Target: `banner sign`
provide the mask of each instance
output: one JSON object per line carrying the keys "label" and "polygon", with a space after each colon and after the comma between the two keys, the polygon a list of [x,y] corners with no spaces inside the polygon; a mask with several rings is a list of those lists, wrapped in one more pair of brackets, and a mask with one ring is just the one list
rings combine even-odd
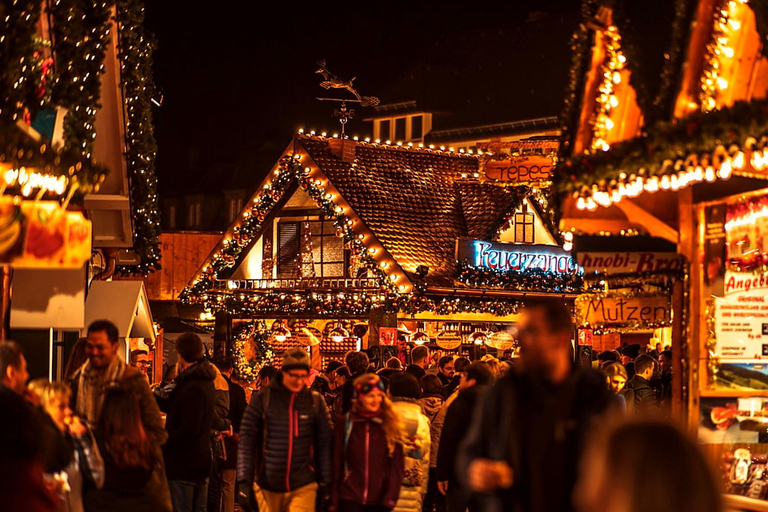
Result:
{"label": "banner sign", "polygon": [[558,246],[538,245],[524,245],[508,244],[476,240],[458,239],[457,244],[457,260],[464,260],[477,267],[484,267],[501,271],[512,270],[525,271],[535,269],[559,273],[575,273],[579,267],[574,263],[570,253]]}
{"label": "banner sign", "polygon": [[683,270],[685,263],[685,256],[676,253],[652,252],[586,252],[577,254],[577,262],[587,272],[604,272],[610,274],[616,274],[650,272],[656,272],[664,270]]}
{"label": "banner sign", "polygon": [[671,305],[668,297],[661,296],[657,297],[637,297],[633,298],[617,297],[608,297],[583,295],[576,300],[578,318],[581,325],[603,326],[608,325],[630,325],[642,329],[644,324],[657,326],[661,323],[667,323],[671,321]]}
{"label": "banner sign", "polygon": [[397,343],[397,327],[379,327],[379,344],[386,346],[395,346]]}
{"label": "banner sign", "polygon": [[768,357],[768,299],[768,274],[757,274],[749,272],[725,272],[725,298],[715,298],[715,313],[716,355],[722,359],[754,360]]}
{"label": "banner sign", "polygon": [[457,332],[451,331],[443,331],[436,335],[436,344],[441,348],[445,350],[453,350],[457,348],[461,345],[462,338]]}
{"label": "banner sign", "polygon": [[516,157],[505,160],[486,160],[483,165],[483,169],[486,179],[506,183],[545,181],[552,179],[552,159],[548,157],[535,155],[524,157]]}
{"label": "banner sign", "polygon": [[9,264],[16,268],[79,268],[91,258],[91,222],[83,217],[82,212],[73,212],[62,210],[58,202],[48,201],[21,201],[19,205],[10,200],[0,200],[0,264]]}

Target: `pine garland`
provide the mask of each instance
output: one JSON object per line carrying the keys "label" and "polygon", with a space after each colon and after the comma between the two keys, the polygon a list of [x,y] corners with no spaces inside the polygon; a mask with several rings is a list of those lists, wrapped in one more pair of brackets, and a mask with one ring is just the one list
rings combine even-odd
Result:
{"label": "pine garland", "polygon": [[[240,380],[248,382],[252,382],[256,379],[258,369],[264,365],[269,363],[274,355],[267,342],[269,334],[263,322],[247,322],[239,325],[233,333],[233,341],[230,345],[230,350],[232,357],[236,377]],[[248,358],[245,354],[245,344],[249,341],[253,343],[256,354],[256,358]]]}
{"label": "pine garland", "polygon": [[81,0],[54,0],[49,8],[52,21],[51,29],[56,66],[56,77],[53,87],[53,102],[68,109],[64,121],[65,151],[75,149],[86,158],[90,159],[96,134],[95,127],[95,119],[101,94],[101,76],[104,72],[104,64],[111,24],[110,18],[114,0],[102,0],[95,2],[85,2]]}
{"label": "pine garland", "polygon": [[152,56],[156,45],[154,36],[143,27],[144,17],[144,4],[138,0],[117,0],[118,55],[121,65],[121,84],[127,115],[126,129],[127,149],[126,157],[130,187],[131,210],[134,235],[134,251],[142,258],[138,266],[120,267],[119,272],[145,275],[161,268],[159,261],[161,256],[159,238],[161,230],[155,159],[157,149],[154,132],[151,102],[155,89],[152,77]]}

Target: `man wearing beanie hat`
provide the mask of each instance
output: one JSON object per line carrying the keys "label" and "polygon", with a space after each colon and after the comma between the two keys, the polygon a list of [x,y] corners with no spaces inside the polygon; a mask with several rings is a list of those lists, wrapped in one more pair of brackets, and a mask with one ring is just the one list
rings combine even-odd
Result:
{"label": "man wearing beanie hat", "polygon": [[621,361],[627,371],[628,377],[630,379],[634,378],[635,372],[635,366],[634,361],[640,354],[641,348],[639,344],[631,344],[623,348],[621,352]]}
{"label": "man wearing beanie hat", "polygon": [[327,508],[332,472],[331,449],[333,435],[329,415],[321,395],[307,387],[311,359],[301,348],[291,348],[284,353],[281,370],[266,388],[253,396],[241,424],[238,452],[238,500],[245,511],[258,511],[259,507],[254,494],[254,483],[259,484],[268,512],[312,512]]}

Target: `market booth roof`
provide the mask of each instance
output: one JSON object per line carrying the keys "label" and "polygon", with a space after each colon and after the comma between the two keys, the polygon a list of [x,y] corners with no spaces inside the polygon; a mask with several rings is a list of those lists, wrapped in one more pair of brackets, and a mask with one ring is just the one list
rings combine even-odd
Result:
{"label": "market booth roof", "polygon": [[143,281],[96,281],[91,284],[85,305],[85,325],[89,326],[91,322],[104,319],[111,321],[117,326],[120,338],[144,338],[154,343],[156,336],[153,319]]}

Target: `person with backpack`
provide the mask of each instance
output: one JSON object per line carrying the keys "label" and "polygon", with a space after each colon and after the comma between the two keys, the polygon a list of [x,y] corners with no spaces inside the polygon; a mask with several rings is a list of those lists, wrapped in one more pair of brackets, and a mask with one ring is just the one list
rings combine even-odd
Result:
{"label": "person with backpack", "polygon": [[412,373],[406,371],[392,376],[389,385],[389,392],[392,399],[394,409],[399,415],[403,423],[403,432],[405,439],[404,458],[405,464],[403,478],[403,483],[397,503],[394,510],[400,512],[421,512],[423,503],[428,487],[431,439],[430,438],[430,420],[426,417],[418,400],[421,393],[421,386]]}
{"label": "person with backpack", "polygon": [[622,396],[626,399],[626,409],[628,414],[645,414],[658,412],[656,394],[650,383],[650,380],[654,373],[655,367],[655,363],[654,359],[647,355],[640,355],[634,362],[636,374],[629,380],[621,391]]}
{"label": "person with backpack", "polygon": [[404,465],[403,442],[403,427],[392,403],[386,395],[384,383],[378,375],[365,374],[354,380],[354,395],[352,409],[336,424],[333,462],[335,479],[332,496],[332,510],[339,512],[381,512],[391,510],[396,504],[402,484]]}
{"label": "person with backpack", "polygon": [[253,396],[241,422],[237,461],[238,500],[244,511],[259,510],[253,483],[258,484],[269,512],[310,512],[327,509],[330,498],[330,485],[332,481],[332,432],[330,418],[324,401],[320,394],[306,387],[311,363],[309,357],[301,348],[293,348],[284,352],[281,371],[271,381],[269,386]]}

